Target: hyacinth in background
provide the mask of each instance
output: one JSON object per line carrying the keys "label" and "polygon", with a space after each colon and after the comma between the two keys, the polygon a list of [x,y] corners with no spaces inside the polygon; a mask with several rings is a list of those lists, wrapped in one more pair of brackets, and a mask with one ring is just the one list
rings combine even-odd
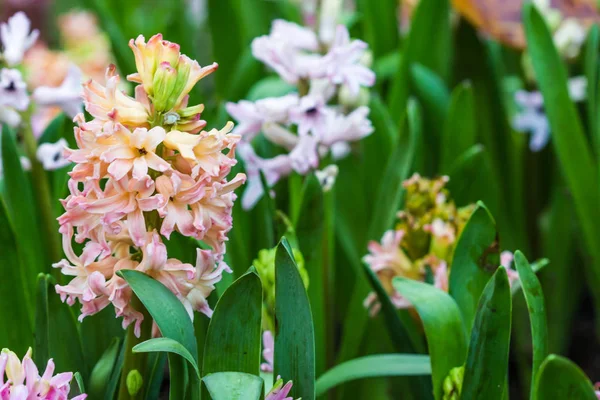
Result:
{"label": "hyacinth in background", "polygon": [[[321,27],[318,35],[312,30],[284,20],[274,20],[270,34],[255,39],[252,43],[252,55],[279,74],[282,80],[297,87],[297,91],[278,97],[263,98],[255,102],[244,100],[237,103],[227,103],[227,112],[239,122],[234,132],[242,136],[239,152],[245,164],[248,177],[248,185],[242,199],[243,208],[252,208],[263,194],[263,186],[259,174],[263,173],[269,188],[293,172],[304,175],[321,167],[321,159],[329,156],[334,160],[344,157],[350,150],[350,143],[361,139],[373,132],[373,128],[368,118],[369,110],[365,105],[368,101],[368,93],[365,89],[375,84],[375,74],[369,69],[370,57],[366,43],[360,40],[352,40],[346,27],[342,25],[335,27],[335,17],[330,17],[325,27]],[[285,153],[266,159],[256,153],[250,143],[261,133],[270,142],[283,149]]]}
{"label": "hyacinth in background", "polygon": [[[41,376],[37,367],[31,357],[31,347],[21,361],[15,353],[7,349],[3,349],[0,355],[0,400],[68,400],[68,396],[70,391],[70,384],[73,378],[73,372],[61,373],[54,375],[55,366],[52,358],[48,362],[46,368]],[[71,398],[71,400],[84,400],[87,396],[85,393]]]}
{"label": "hyacinth in background", "polygon": [[[179,298],[192,318],[194,309],[210,316],[212,312],[206,300],[224,271],[230,271],[223,259],[228,232],[232,226],[231,212],[235,196],[232,191],[244,182],[245,176],[239,173],[230,182],[226,178],[235,162],[234,151],[240,136],[229,133],[233,126],[230,122],[222,129],[202,130],[208,124],[201,119],[202,105],[188,105],[188,93],[198,81],[217,69],[217,63],[204,67],[179,52],[179,45],[164,40],[159,33],[146,41],[142,35],[129,43],[135,57],[137,72],[127,79],[137,84],[134,99],[118,90],[120,78],[112,65],[107,69],[105,86],[91,79],[84,86],[84,103],[93,120],[86,121],[83,114],[77,115],[75,132],[78,148],[67,151],[68,159],[75,164],[69,180],[70,195],[63,201],[65,212],[59,219],[64,251],[67,258],[54,265],[66,275],[75,277],[66,285],[57,285],[56,289],[62,299],[72,305],[78,300],[82,305],[80,319],[98,312],[112,303],[118,316],[123,316],[123,328],[135,322],[135,333],[139,337],[143,315],[132,303],[132,290],[116,272],[125,269],[138,270],[160,281]],[[205,242],[209,249],[197,249],[196,266],[168,257],[164,239],[169,239],[175,233]],[[73,247],[72,240],[83,245],[83,250],[78,255]]]}

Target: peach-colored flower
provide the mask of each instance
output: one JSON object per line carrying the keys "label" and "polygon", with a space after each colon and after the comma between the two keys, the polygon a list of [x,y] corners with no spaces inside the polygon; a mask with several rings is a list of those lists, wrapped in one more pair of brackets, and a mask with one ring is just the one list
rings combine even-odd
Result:
{"label": "peach-colored flower", "polygon": [[160,33],[151,37],[147,43],[142,35],[138,36],[135,40],[131,39],[128,46],[134,51],[137,72],[128,76],[128,80],[141,84],[148,95],[153,96],[155,100],[161,103],[158,111],[167,111],[179,105],[197,82],[205,76],[215,71],[219,65],[215,63],[201,68],[198,62],[180,53],[180,45],[164,40]]}
{"label": "peach-colored flower", "polygon": [[107,82],[105,87],[91,79],[83,85],[84,89],[83,99],[86,110],[95,118],[101,121],[113,121],[118,122],[129,127],[149,127],[148,120],[150,116],[150,109],[147,97],[143,91],[136,89],[136,98],[129,97],[118,89],[120,78],[116,73],[116,67],[112,65],[107,68],[105,77]]}
{"label": "peach-colored flower", "polygon": [[[225,271],[231,272],[223,260],[228,233],[232,226],[233,190],[245,181],[245,175],[239,174],[229,181],[227,177],[235,164],[234,151],[240,136],[231,134],[232,123],[223,129],[197,133],[207,123],[199,119],[203,105],[189,106],[187,93],[165,114],[163,105],[157,108],[157,90],[164,90],[161,82],[145,91],[143,78],[154,74],[153,67],[143,63],[163,57],[171,58],[177,48],[177,60],[181,60],[177,46],[161,40],[156,35],[146,44],[139,41],[133,47],[139,69],[135,100],[117,90],[119,79],[114,66],[108,67],[106,88],[91,80],[84,87],[85,108],[94,118],[87,122],[82,114],[75,117],[75,137],[78,148],[65,150],[66,160],[75,163],[68,185],[71,194],[62,202],[66,212],[58,218],[66,259],[53,265],[67,275],[75,277],[67,284],[55,287],[63,300],[72,305],[78,300],[82,305],[80,319],[96,313],[112,303],[125,328],[132,323],[135,335],[140,335],[143,314],[131,305],[132,291],[127,282],[115,273],[122,269],[138,270],[161,282],[182,302],[192,318],[195,310],[210,316],[212,312],[206,300]],[[169,238],[175,230],[182,235],[201,240],[210,248],[198,251],[196,266],[169,257],[163,238]],[[179,62],[177,74],[183,71],[187,80],[190,72]],[[84,245],[79,254],[73,247],[72,241]],[[186,80],[180,82],[182,91],[190,82]],[[186,65],[198,64],[184,59]],[[156,54],[157,49],[165,50],[164,54]],[[158,330],[154,325],[153,332],[158,335]]]}

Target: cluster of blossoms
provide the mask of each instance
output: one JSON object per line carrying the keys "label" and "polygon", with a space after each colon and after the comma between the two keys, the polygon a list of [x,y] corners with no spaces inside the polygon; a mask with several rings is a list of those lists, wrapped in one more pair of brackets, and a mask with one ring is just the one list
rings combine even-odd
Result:
{"label": "cluster of blossoms", "polygon": [[[160,281],[180,299],[192,318],[194,309],[210,316],[212,312],[206,300],[224,271],[230,270],[223,260],[227,235],[232,226],[231,212],[235,196],[233,191],[246,180],[242,173],[228,181],[227,176],[235,163],[234,152],[239,136],[230,133],[234,125],[230,122],[222,129],[203,130],[207,123],[201,119],[202,105],[188,106],[189,92],[200,79],[216,70],[217,64],[202,67],[195,61],[180,53],[179,45],[165,41],[159,33],[146,41],[142,35],[129,43],[134,54],[137,72],[127,78],[136,84],[135,99],[118,90],[120,78],[112,65],[106,70],[106,85],[90,80],[84,84],[84,105],[94,119],[86,121],[82,113],[76,117],[75,139],[79,148],[66,151],[68,160],[76,164],[70,175],[69,185],[70,194],[62,203],[66,211],[59,219],[66,259],[54,265],[66,275],[74,277],[68,285],[55,287],[63,300],[72,306],[77,299],[82,305],[81,318],[98,312],[112,303],[118,316],[122,316],[124,328],[135,321],[134,333],[139,336],[143,315],[131,304],[132,290],[115,272],[124,269],[138,270]],[[173,234],[191,237],[203,242],[205,249],[197,249],[196,266],[169,257],[163,238],[169,239]],[[77,255],[72,241],[84,245],[81,253]]]}
{"label": "cluster of blossoms", "polygon": [[[258,258],[253,261],[253,265],[256,269],[260,277],[262,283],[264,296],[263,297],[262,315],[263,335],[263,356],[265,363],[261,364],[261,370],[265,372],[273,372],[274,342],[272,334],[275,328],[275,317],[274,313],[275,307],[275,264],[276,248],[264,249],[259,251]],[[292,248],[293,254],[299,272],[305,288],[308,288],[309,282],[309,277],[304,265],[304,259],[301,252],[298,249]]]}
{"label": "cluster of blossoms", "polygon": [[[15,353],[4,348],[0,356],[0,400],[67,400],[70,390],[70,383],[73,377],[73,373],[60,373],[53,376],[55,367],[51,358],[48,362],[47,366],[41,377],[38,370],[31,357],[31,349],[27,352],[22,361],[18,357]],[[73,400],[84,400],[88,395],[82,394],[70,399]],[[5,374],[7,379],[5,383],[4,379]]]}
{"label": "cluster of blossoms", "polygon": [[[368,118],[369,108],[364,105],[369,101],[367,88],[375,83],[375,75],[368,67],[370,55],[365,42],[350,39],[347,28],[341,25],[330,29],[320,29],[318,36],[313,30],[282,20],[275,20],[269,35],[256,38],[252,43],[252,55],[279,74],[285,82],[297,86],[298,92],[289,93],[281,97],[271,97],[252,102],[244,100],[237,103],[227,103],[227,112],[240,123],[234,131],[243,137],[239,147],[239,154],[245,163],[248,176],[248,186],[241,201],[244,208],[251,208],[263,194],[260,172],[264,174],[268,186],[272,187],[282,178],[294,172],[303,175],[320,167],[320,159],[329,154],[335,159],[343,157],[350,151],[350,142],[357,141],[373,132],[373,128]],[[250,143],[261,132],[267,140],[284,149],[286,153],[267,159],[256,154]]]}
{"label": "cluster of blossoms", "polygon": [[[398,213],[399,220],[394,230],[385,231],[381,243],[370,241],[368,248],[370,253],[362,259],[374,271],[389,294],[392,302],[397,308],[411,308],[410,302],[393,289],[392,282],[393,277],[403,277],[430,283],[442,290],[448,291],[448,280],[455,244],[473,210],[473,206],[457,208],[444,185],[448,182],[448,177],[442,177],[432,180],[422,178],[417,173],[403,183],[406,192],[405,209]],[[365,300],[365,305],[373,316],[379,311],[380,305],[375,294],[371,293]],[[502,253],[502,265],[506,267],[511,281],[516,280],[516,272],[508,268],[512,258],[512,253]]]}
{"label": "cluster of blossoms", "polygon": [[[529,132],[531,136],[529,146],[532,151],[536,152],[542,150],[548,143],[550,136],[550,129],[548,119],[543,108],[543,97],[539,91],[531,91],[519,90],[513,95],[518,111],[512,120],[512,125],[515,130],[521,132]],[[576,59],[579,55],[587,34],[587,29],[583,22],[574,17],[564,17],[559,9],[551,7],[550,0],[533,0],[552,32],[554,44],[562,58],[568,61]],[[570,78],[568,83],[569,95],[574,102],[581,102],[586,98],[587,77],[581,76]],[[525,75],[531,83],[535,83],[536,79],[531,60],[528,52],[523,52],[522,62]]]}
{"label": "cluster of blossoms", "polygon": [[[19,12],[0,25],[0,40],[2,44],[2,52],[0,56],[0,122],[15,128],[25,124],[31,124],[31,129],[35,138],[39,138],[51,119],[63,111],[72,118],[82,111],[81,88],[83,77],[80,68],[65,56],[63,62],[57,63],[55,57],[45,63],[38,54],[44,45],[38,41],[39,31],[31,29],[31,23],[23,12]],[[69,164],[61,154],[67,142],[63,139],[55,144],[41,144],[37,153],[30,156],[36,156],[46,169],[56,169]],[[30,165],[30,160],[22,156],[22,165],[26,170]],[[87,38],[83,37],[80,43],[84,43]],[[48,64],[53,68],[45,68]]]}

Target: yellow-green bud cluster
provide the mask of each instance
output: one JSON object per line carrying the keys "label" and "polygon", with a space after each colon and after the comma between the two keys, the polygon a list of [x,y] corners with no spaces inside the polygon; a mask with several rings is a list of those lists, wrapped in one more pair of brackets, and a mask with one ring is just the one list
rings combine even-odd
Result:
{"label": "yellow-green bud cluster", "polygon": [[434,179],[426,179],[416,174],[403,183],[406,191],[405,198],[405,208],[398,214],[399,220],[396,229],[405,231],[405,235],[402,242],[402,247],[412,261],[418,264],[425,258],[436,257],[439,261],[444,261],[450,265],[455,243],[472,212],[473,206],[457,208],[445,186],[448,181],[448,177],[441,177]]}
{"label": "yellow-green bud cluster", "polygon": [[461,395],[462,385],[464,374],[464,366],[452,368],[448,375],[444,380],[443,385],[443,400],[459,400]]}

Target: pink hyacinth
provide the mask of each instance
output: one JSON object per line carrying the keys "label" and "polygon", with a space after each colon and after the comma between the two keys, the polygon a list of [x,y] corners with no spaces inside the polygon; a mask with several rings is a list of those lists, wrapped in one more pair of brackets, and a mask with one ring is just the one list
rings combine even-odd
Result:
{"label": "pink hyacinth", "polygon": [[[141,271],[161,282],[179,298],[192,318],[195,310],[209,316],[213,313],[206,300],[225,271],[231,272],[223,260],[228,233],[232,226],[232,207],[236,197],[233,191],[245,182],[245,175],[239,174],[230,180],[226,179],[236,162],[234,155],[240,136],[231,133],[234,124],[228,123],[223,129],[201,130],[207,123],[199,118],[203,105],[188,106],[188,93],[199,78],[214,70],[216,66],[200,68],[198,64],[179,54],[179,47],[156,35],[146,43],[142,37],[131,43],[140,70],[129,79],[140,84],[135,88],[136,98],[129,97],[116,88],[119,78],[113,66],[108,68],[106,88],[92,81],[84,85],[85,108],[95,118],[87,122],[82,114],[76,117],[75,137],[78,148],[65,150],[66,159],[76,165],[70,173],[69,196],[62,201],[66,213],[58,218],[66,258],[54,265],[66,275],[75,277],[67,284],[55,287],[63,300],[72,305],[78,300],[82,305],[80,320],[112,304],[125,327],[133,323],[136,335],[140,334],[143,314],[131,305],[132,289],[115,272],[124,269]],[[169,239],[175,233],[202,241],[209,249],[198,250],[195,266],[169,257],[164,239]],[[177,74],[188,81],[182,88],[178,82],[174,99],[162,96],[159,110],[154,103],[178,81]],[[163,76],[157,65],[168,67],[174,76]],[[75,251],[73,241],[83,245],[81,253]]]}
{"label": "pink hyacinth", "polygon": [[293,397],[286,397],[290,392],[293,385],[293,381],[289,381],[284,385],[283,381],[279,375],[271,391],[265,396],[265,400],[293,400]]}
{"label": "pink hyacinth", "polygon": [[[21,361],[15,353],[6,349],[2,350],[0,357],[0,400],[67,400],[70,390],[70,383],[73,377],[73,372],[61,373],[53,376],[55,367],[52,358],[48,361],[47,366],[43,374],[40,377],[38,369],[31,358],[31,347]],[[88,395],[82,394],[70,399],[73,400],[84,400]],[[7,381],[3,380],[6,374]]]}
{"label": "pink hyacinth", "polygon": [[262,372],[273,372],[274,368],[274,340],[271,331],[263,331],[263,350],[262,354],[265,361],[260,367]]}

